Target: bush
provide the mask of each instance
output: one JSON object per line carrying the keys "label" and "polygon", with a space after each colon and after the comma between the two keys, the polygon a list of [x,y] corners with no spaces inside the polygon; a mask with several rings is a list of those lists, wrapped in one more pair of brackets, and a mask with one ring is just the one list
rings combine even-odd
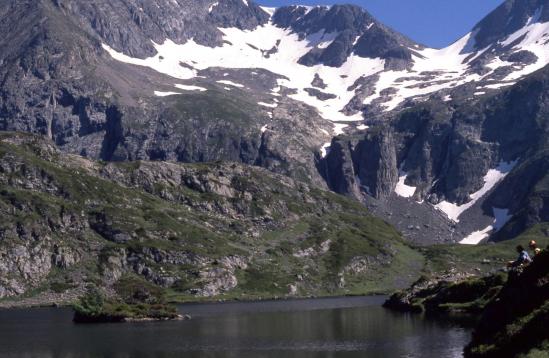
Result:
{"label": "bush", "polygon": [[87,292],[84,296],[80,298],[79,302],[74,305],[73,308],[75,312],[75,320],[77,320],[77,317],[88,317],[92,318],[101,316],[102,315],[105,302],[105,299],[102,293],[95,287],[90,287]]}

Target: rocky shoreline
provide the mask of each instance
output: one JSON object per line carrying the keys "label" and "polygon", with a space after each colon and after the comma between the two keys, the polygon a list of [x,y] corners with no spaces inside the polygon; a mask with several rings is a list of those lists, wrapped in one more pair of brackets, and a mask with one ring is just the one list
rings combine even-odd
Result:
{"label": "rocky shoreline", "polygon": [[507,279],[507,274],[503,272],[498,272],[482,277],[466,274],[449,274],[432,278],[431,279],[423,277],[418,280],[408,289],[395,293],[384,303],[384,307],[399,311],[432,314],[446,313],[451,314],[475,314],[482,311],[488,302],[498,294]]}
{"label": "rocky shoreline", "polygon": [[432,279],[421,278],[408,289],[395,293],[384,303],[384,307],[399,311],[429,314],[443,314],[450,316],[457,314],[469,314],[478,317],[472,340],[464,350],[466,358],[511,357],[545,357],[546,355],[535,355],[541,352],[547,352],[549,348],[549,338],[546,330],[549,325],[549,250],[545,250],[535,257],[530,265],[506,272],[500,271],[484,276],[456,275],[439,277]]}
{"label": "rocky shoreline", "polygon": [[[0,301],[0,309],[31,309],[49,307],[70,308],[82,296],[83,292],[78,289],[79,295],[74,292],[69,292],[61,294],[57,294],[47,293],[43,295],[25,298],[7,299]],[[223,299],[212,297],[201,297],[200,299],[181,301],[169,302],[174,305],[185,304],[197,304],[220,303],[236,302],[243,303],[249,303],[271,301],[285,301],[330,298],[355,297],[388,296],[388,292],[379,292],[377,293],[370,293],[362,295],[358,294],[334,295],[276,296],[271,296],[248,298],[231,298]]]}

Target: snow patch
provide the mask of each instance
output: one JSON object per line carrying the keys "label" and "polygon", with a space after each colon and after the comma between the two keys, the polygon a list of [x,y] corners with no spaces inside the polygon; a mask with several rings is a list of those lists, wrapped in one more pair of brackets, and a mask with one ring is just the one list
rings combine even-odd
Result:
{"label": "snow patch", "polygon": [[459,222],[459,216],[465,211],[471,207],[481,198],[486,194],[502,180],[503,180],[508,173],[514,168],[518,161],[518,160],[510,162],[501,162],[495,169],[490,169],[483,179],[484,180],[484,184],[482,188],[476,192],[470,195],[470,201],[464,204],[460,205],[444,201],[434,206],[447,215],[447,217],[455,222]]}
{"label": "snow patch", "polygon": [[258,105],[270,108],[275,108],[279,105],[276,103],[272,104],[263,102],[258,102]]}
{"label": "snow patch", "polygon": [[219,2],[217,2],[213,3],[213,4],[209,6],[208,12],[211,13],[215,7],[219,5]]}
{"label": "snow patch", "polygon": [[[449,87],[460,85],[475,80],[479,80],[482,76],[474,74],[465,75],[468,66],[465,60],[470,56],[469,48],[474,34],[470,33],[446,48],[440,49],[436,49],[426,48],[422,50],[414,49],[412,56],[414,64],[411,70],[395,71],[387,71],[380,73],[380,78],[377,84],[375,93],[364,101],[364,104],[370,104],[375,100],[380,98],[383,90],[390,88],[396,89],[396,93],[389,100],[382,103],[386,112],[394,109],[408,98],[427,95]],[[430,80],[417,80],[416,77],[421,76],[422,72],[429,73],[434,71],[439,72],[444,75],[447,82],[440,82],[441,76],[437,76],[430,86]]]}
{"label": "snow patch", "polygon": [[174,95],[179,95],[182,93],[172,92],[168,92],[154,91],[154,95],[160,97],[164,97]]}
{"label": "snow patch", "polygon": [[277,8],[275,7],[270,7],[260,6],[261,9],[268,14],[269,14],[270,17],[272,17],[276,11]]}
{"label": "snow patch", "polygon": [[321,148],[321,157],[324,158],[328,155],[331,144],[331,142],[327,142],[329,143],[325,143]]}
{"label": "snow patch", "polygon": [[496,232],[500,230],[512,217],[512,215],[509,215],[509,209],[502,209],[493,207],[492,210],[493,210],[494,220],[493,224],[488,226],[482,230],[473,232],[465,238],[458,243],[462,244],[471,245],[476,245],[485,239],[489,237],[492,232]]}
{"label": "snow patch", "polygon": [[493,227],[494,226],[490,225],[488,226],[482,230],[473,232],[470,235],[463,239],[459,242],[460,244],[469,245],[476,245],[482,241],[490,236],[490,233],[493,229]]}
{"label": "snow patch", "polygon": [[399,180],[395,188],[395,193],[400,196],[403,197],[408,198],[413,196],[416,190],[416,187],[410,186],[405,184],[406,179],[407,177],[407,173],[403,171],[402,167],[403,169],[404,164],[400,167],[399,174]]}
{"label": "snow patch", "polygon": [[485,85],[484,87],[481,88],[488,89],[498,89],[504,87],[510,86],[515,84],[515,82],[510,82],[512,83],[501,83]]}
{"label": "snow patch", "polygon": [[334,124],[334,131],[335,135],[336,135],[344,134],[344,129],[349,126],[347,125],[349,124],[335,123]]}
{"label": "snow patch", "polygon": [[197,75],[196,71],[187,67],[180,66],[180,62],[176,56],[174,56],[178,51],[178,46],[170,40],[167,40],[162,46],[152,42],[158,52],[155,56],[145,59],[133,58],[117,51],[111,48],[106,44],[102,44],[103,49],[108,52],[112,58],[118,61],[144,67],[148,67],[158,72],[166,74],[179,79],[191,79]]}
{"label": "snow patch", "polygon": [[198,91],[202,92],[207,91],[207,89],[202,87],[191,85],[175,84],[175,88],[176,86],[179,90],[180,89],[188,91]]}
{"label": "snow patch", "polygon": [[237,83],[227,80],[218,80],[217,83],[228,85],[240,88],[244,88],[245,86],[241,84]]}

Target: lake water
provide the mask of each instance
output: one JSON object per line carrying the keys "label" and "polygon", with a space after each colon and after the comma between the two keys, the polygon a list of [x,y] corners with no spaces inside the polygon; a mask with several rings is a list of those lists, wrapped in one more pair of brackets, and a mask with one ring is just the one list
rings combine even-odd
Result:
{"label": "lake water", "polygon": [[0,357],[52,358],[121,357],[273,357],[366,357],[447,358],[462,357],[461,351],[470,338],[470,331],[447,321],[428,319],[415,315],[392,312],[381,307],[385,297],[353,297],[245,303],[193,304],[179,306],[181,312],[190,314],[193,319],[186,321],[80,325],[72,324],[72,310],[48,308],[0,311]]}

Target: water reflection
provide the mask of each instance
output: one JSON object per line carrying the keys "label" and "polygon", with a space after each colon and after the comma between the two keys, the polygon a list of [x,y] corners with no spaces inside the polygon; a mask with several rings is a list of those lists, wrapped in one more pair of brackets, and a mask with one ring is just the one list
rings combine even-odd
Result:
{"label": "water reflection", "polygon": [[120,358],[133,357],[350,357],[402,357],[419,358],[460,357],[462,349],[469,339],[469,331],[444,321],[424,318],[416,315],[400,314],[380,308],[383,297],[321,299],[284,302],[238,303],[180,306],[182,311],[193,316],[192,321],[150,323],[89,325],[72,325],[70,309],[49,309],[0,311],[0,357],[53,357],[57,358],[108,357]]}

